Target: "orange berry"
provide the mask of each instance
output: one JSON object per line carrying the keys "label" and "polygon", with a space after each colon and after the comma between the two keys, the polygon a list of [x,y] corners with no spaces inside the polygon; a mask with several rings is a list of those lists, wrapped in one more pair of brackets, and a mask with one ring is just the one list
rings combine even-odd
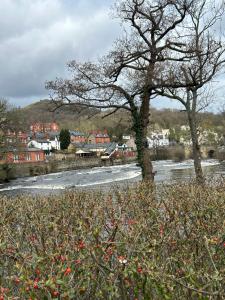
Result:
{"label": "orange berry", "polygon": [[67,267],[64,273],[65,275],[69,275],[71,272],[72,271],[70,267]]}

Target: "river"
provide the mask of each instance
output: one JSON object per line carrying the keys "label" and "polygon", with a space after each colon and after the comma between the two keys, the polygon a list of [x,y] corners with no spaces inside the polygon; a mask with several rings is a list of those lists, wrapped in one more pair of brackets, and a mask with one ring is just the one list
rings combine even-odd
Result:
{"label": "river", "polygon": [[[128,184],[139,181],[141,178],[141,172],[140,168],[135,163],[131,164],[105,167],[98,167],[90,169],[68,171],[26,178],[19,178],[8,183],[0,184],[0,194],[5,194],[11,196],[17,195],[23,193],[27,193],[36,195],[39,194],[46,194],[71,189],[88,189],[104,188],[119,184],[120,185]],[[153,167],[156,172],[155,181],[160,182],[186,181],[194,178],[193,160],[189,160],[179,163],[167,160],[165,161],[159,161],[153,162]],[[213,177],[218,175],[222,176],[225,175],[225,164],[212,159],[202,161],[204,173],[207,177]]]}

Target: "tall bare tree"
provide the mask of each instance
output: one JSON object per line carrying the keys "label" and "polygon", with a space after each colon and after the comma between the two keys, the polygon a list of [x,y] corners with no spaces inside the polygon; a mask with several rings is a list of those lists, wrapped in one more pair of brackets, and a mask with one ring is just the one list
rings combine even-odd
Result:
{"label": "tall bare tree", "polygon": [[209,94],[208,93],[212,88],[210,84],[215,77],[220,74],[221,69],[224,67],[225,59],[225,46],[221,39],[219,31],[219,23],[220,23],[224,13],[224,1],[217,2],[209,0],[200,0],[192,4],[188,11],[189,15],[188,23],[185,28],[188,43],[187,44],[191,53],[194,54],[181,65],[176,67],[178,71],[176,80],[180,79],[182,81],[187,83],[186,88],[180,89],[162,89],[162,95],[176,99],[184,106],[186,111],[191,135],[195,171],[198,182],[204,182],[204,178],[201,163],[201,150],[199,140],[198,112],[210,103]]}
{"label": "tall bare tree", "polygon": [[136,137],[136,141],[138,156],[138,160],[142,169],[142,175],[144,180],[154,181],[154,174],[147,142],[147,128],[149,123],[150,107],[150,101],[157,95],[155,91],[158,88],[171,88],[186,87],[187,82],[181,82],[174,77],[172,63],[182,63],[190,54],[179,33],[182,25],[187,15],[190,8],[195,0],[178,0],[174,1],[168,0],[125,0],[117,2],[116,6],[117,14],[125,24],[127,31],[126,35],[116,42],[114,49],[106,56],[95,63],[90,62],[82,63],[72,61],[68,64],[69,68],[72,73],[72,78],[68,79],[57,79],[54,81],[49,81],[46,86],[51,92],[51,96],[59,106],[73,104],[85,107],[94,107],[102,109],[107,109],[111,108],[110,114],[123,108],[132,115],[133,127]]}
{"label": "tall bare tree", "polygon": [[2,98],[1,100],[0,98],[0,129],[2,132],[7,124],[7,115],[8,105],[6,100]]}

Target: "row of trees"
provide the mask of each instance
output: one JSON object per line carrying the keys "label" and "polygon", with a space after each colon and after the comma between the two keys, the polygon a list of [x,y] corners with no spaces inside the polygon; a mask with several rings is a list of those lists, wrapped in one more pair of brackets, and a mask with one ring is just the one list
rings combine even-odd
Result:
{"label": "row of trees", "polygon": [[72,60],[68,65],[73,77],[69,79],[58,79],[47,82],[46,86],[51,92],[51,96],[58,107],[66,105],[79,105],[79,107],[94,107],[100,109],[111,109],[110,115],[122,109],[130,113],[132,117],[132,128],[135,133],[138,157],[142,172],[143,179],[153,181],[154,175],[147,142],[147,130],[150,119],[150,106],[151,100],[160,96],[176,99],[183,105],[187,115],[192,140],[194,161],[197,180],[200,182],[204,181],[201,165],[201,158],[197,130],[198,126],[197,114],[200,109],[208,104],[209,84],[220,72],[224,65],[224,44],[219,33],[219,26],[224,13],[224,1],[200,0],[125,0],[116,2],[115,7],[116,15],[123,21],[125,33],[122,38],[118,39],[110,52],[96,62],[90,62],[80,63]]}

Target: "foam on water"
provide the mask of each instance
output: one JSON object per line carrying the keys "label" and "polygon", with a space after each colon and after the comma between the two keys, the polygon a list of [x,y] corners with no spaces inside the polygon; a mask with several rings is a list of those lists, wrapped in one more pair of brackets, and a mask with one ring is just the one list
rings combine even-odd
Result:
{"label": "foam on water", "polygon": [[15,186],[11,186],[0,189],[0,192],[6,191],[19,190],[33,189],[52,190],[63,190],[67,187],[65,186],[56,185],[58,186],[50,185],[38,185],[26,186],[19,185]]}
{"label": "foam on water", "polygon": [[[173,163],[165,164],[162,166],[167,167],[175,170],[178,169],[184,169],[193,168],[194,165],[194,161],[192,160],[186,160],[188,161],[177,163]],[[218,160],[206,160],[201,162],[202,167],[213,166],[218,165],[220,164]]]}
{"label": "foam on water", "polygon": [[[42,190],[50,191],[53,190],[62,190],[74,188],[111,184],[115,182],[127,181],[136,178],[141,175],[141,169],[134,163],[130,164],[113,166],[97,167],[90,169],[59,172],[52,174],[41,175],[28,178],[19,178],[9,183],[0,185],[0,192],[4,192],[16,190],[26,190],[30,191],[33,190],[37,193]],[[172,178],[176,178],[176,172],[181,172],[177,170],[188,169],[193,169],[193,159],[179,163],[175,163],[172,161],[157,161],[153,162],[154,170],[157,171],[156,178],[157,182],[170,180]],[[205,167],[215,166],[221,164],[216,160],[206,160],[202,162],[202,166]],[[216,173],[224,174],[224,167]],[[182,178],[184,179],[186,175],[182,173]],[[217,166],[214,171],[217,172]]]}
{"label": "foam on water", "polygon": [[107,179],[98,181],[93,181],[89,183],[84,184],[74,185],[74,187],[84,187],[96,185],[112,183],[113,182],[125,181],[126,180],[133,179],[141,175],[141,172],[133,171],[129,171],[131,172],[126,172],[128,173],[124,176],[119,178],[109,179],[111,178]]}

